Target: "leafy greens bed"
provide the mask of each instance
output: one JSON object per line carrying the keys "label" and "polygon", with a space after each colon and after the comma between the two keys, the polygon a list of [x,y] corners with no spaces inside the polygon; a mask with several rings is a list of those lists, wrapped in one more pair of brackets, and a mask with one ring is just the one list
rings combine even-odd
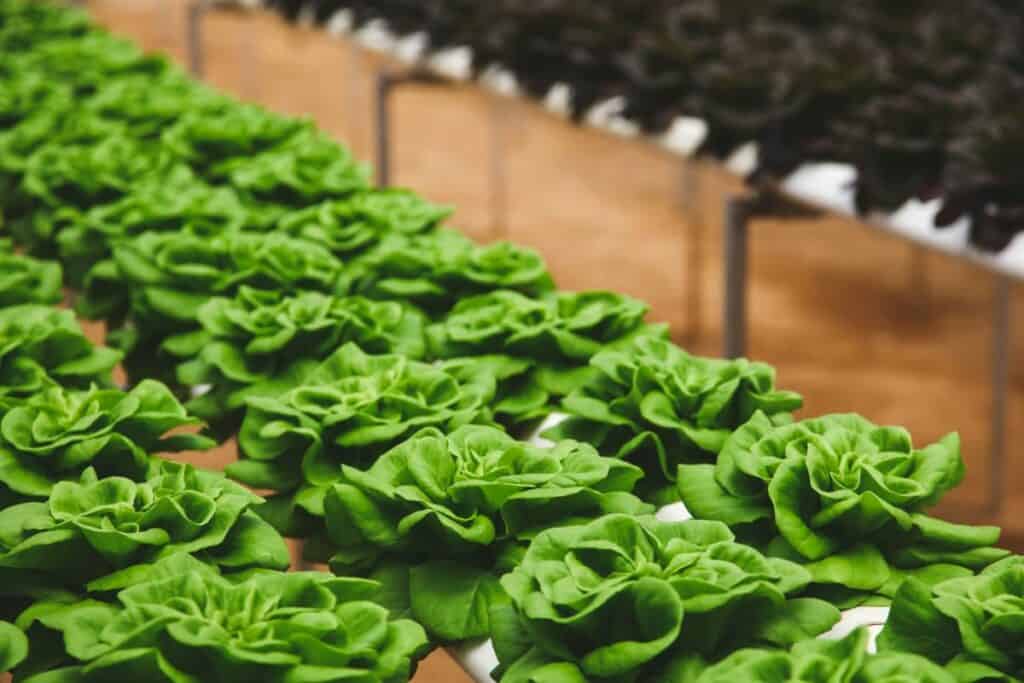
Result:
{"label": "leafy greens bed", "polygon": [[[961,481],[964,468],[955,434],[920,449],[905,431],[844,414],[797,420],[801,396],[778,387],[767,364],[696,357],[670,343],[666,326],[646,322],[646,304],[615,292],[559,292],[539,253],[509,243],[478,245],[445,224],[452,211],[404,190],[371,188],[365,169],[309,122],[281,117],[196,85],[173,66],[97,29],[79,12],[24,0],[0,0],[0,224],[13,239],[0,241],[0,662],[20,683],[257,681],[263,683],[402,683],[433,645],[491,637],[500,663],[494,675],[507,683],[714,683],[723,679],[881,681],[1020,680],[1018,616],[1024,592],[1019,559],[996,547],[998,529],[950,524],[926,511]],[[867,656],[863,631],[836,642],[820,641],[848,606],[895,601],[883,639],[884,654]],[[234,439],[240,456],[222,474],[184,463],[183,456]],[[289,572],[288,536],[303,539],[306,560],[327,564],[321,571]],[[62,301],[106,325],[108,346],[94,345]],[[658,506],[682,500],[697,520],[659,521]],[[528,438],[547,419],[546,439]]]}

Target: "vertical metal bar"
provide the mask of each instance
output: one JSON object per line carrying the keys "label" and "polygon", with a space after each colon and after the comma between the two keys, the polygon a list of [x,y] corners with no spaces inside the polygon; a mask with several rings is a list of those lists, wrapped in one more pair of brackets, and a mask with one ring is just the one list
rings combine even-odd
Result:
{"label": "vertical metal bar", "polygon": [[188,61],[191,74],[197,78],[202,78],[205,70],[204,53],[202,41],[202,32],[201,27],[203,16],[207,8],[207,0],[193,0],[188,7],[187,18],[187,35]]}
{"label": "vertical metal bar", "polygon": [[498,240],[506,240],[509,236],[508,211],[507,176],[505,165],[505,114],[504,107],[510,105],[501,96],[493,95],[490,99],[489,184],[489,193],[492,237]]}
{"label": "vertical metal bar", "polygon": [[686,256],[683,260],[683,276],[686,300],[685,309],[687,330],[684,335],[688,343],[692,344],[699,339],[702,326],[703,280],[701,271],[702,267],[704,224],[700,203],[701,194],[700,175],[701,169],[696,159],[688,158],[683,160],[680,193],[681,207],[686,223],[688,242],[686,249]]}
{"label": "vertical metal bar", "polygon": [[745,195],[737,195],[726,198],[724,216],[724,262],[723,355],[727,358],[737,358],[746,354],[746,340],[747,317],[746,311],[748,254],[747,246],[748,238],[748,225],[753,204],[752,197]]}
{"label": "vertical metal bar", "polygon": [[382,187],[388,187],[391,182],[391,125],[390,96],[394,81],[391,75],[386,72],[377,73],[375,96],[376,132],[377,140],[376,151],[377,173],[377,186]]}
{"label": "vertical metal bar", "polygon": [[1000,275],[996,280],[994,296],[992,368],[992,397],[991,454],[989,480],[990,510],[993,517],[998,517],[1003,509],[1007,487],[1006,438],[1006,428],[1010,379],[1011,299],[1011,282],[1008,277]]}

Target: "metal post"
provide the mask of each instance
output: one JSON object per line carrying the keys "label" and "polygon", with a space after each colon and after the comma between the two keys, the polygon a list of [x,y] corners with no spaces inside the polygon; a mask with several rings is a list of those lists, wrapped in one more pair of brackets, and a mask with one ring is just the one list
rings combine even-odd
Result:
{"label": "metal post", "polygon": [[391,182],[391,123],[390,96],[395,80],[388,72],[377,73],[376,84],[375,113],[376,123],[376,146],[377,186],[382,187],[388,187]]}
{"label": "metal post", "polygon": [[[378,186],[387,187],[391,185],[393,163],[392,96],[395,88],[408,84],[440,85],[449,83],[436,75],[422,69],[415,69],[408,72],[396,74],[387,72],[377,73],[376,80],[374,109],[376,130],[376,181]],[[491,104],[490,119],[489,196],[492,236],[498,239],[506,239],[508,234],[507,206],[507,180],[504,155],[505,116],[502,108],[505,103],[495,96]]]}
{"label": "metal post", "polygon": [[724,216],[724,263],[723,354],[725,358],[736,358],[745,355],[747,319],[746,311],[748,252],[747,248],[748,236],[748,225],[755,199],[748,195],[736,195],[726,198]]}
{"label": "metal post", "polygon": [[687,158],[683,160],[681,188],[681,206],[687,225],[688,242],[686,256],[683,261],[683,275],[686,300],[686,314],[688,330],[685,335],[688,344],[692,344],[699,339],[702,323],[702,254],[704,235],[704,223],[700,203],[700,176],[701,170],[698,159]]}
{"label": "metal post", "polygon": [[1006,441],[1006,428],[1010,382],[1011,297],[1012,284],[1009,278],[1001,275],[996,278],[994,297],[992,371],[992,404],[990,480],[990,495],[989,508],[993,517],[998,517],[1003,509],[1007,484]]}
{"label": "metal post", "polygon": [[187,38],[188,60],[190,72],[197,78],[202,78],[205,70],[205,56],[203,48],[201,27],[203,16],[210,5],[206,0],[194,0],[188,5],[187,20]]}

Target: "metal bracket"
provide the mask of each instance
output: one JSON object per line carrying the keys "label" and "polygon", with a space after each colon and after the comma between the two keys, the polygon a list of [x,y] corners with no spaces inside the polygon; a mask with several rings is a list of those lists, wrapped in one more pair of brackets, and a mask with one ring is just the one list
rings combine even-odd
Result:
{"label": "metal bracket", "polygon": [[188,62],[190,73],[199,80],[203,77],[205,69],[205,52],[203,48],[202,33],[202,20],[208,10],[212,9],[217,0],[193,0],[189,4],[187,10],[187,40]]}
{"label": "metal bracket", "polygon": [[403,86],[415,84],[422,85],[448,85],[447,81],[425,69],[416,68],[408,71],[398,72],[383,71],[377,75],[375,108],[376,120],[376,137],[377,183],[380,187],[388,187],[391,183],[392,151],[392,126],[391,97],[395,90]]}
{"label": "metal bracket", "polygon": [[[392,94],[397,89],[407,85],[453,86],[452,82],[425,68],[418,67],[402,72],[383,71],[377,76],[375,109],[376,127],[376,180],[379,187],[388,187],[392,184],[393,150]],[[497,97],[492,100],[489,175],[490,181],[490,209],[492,224],[492,236],[504,240],[508,235],[506,177],[504,164],[503,123],[504,111]]]}
{"label": "metal bracket", "polygon": [[768,217],[783,218],[816,218],[823,212],[790,199],[769,188],[760,188],[747,193],[726,197],[724,209],[724,243],[723,354],[724,358],[739,358],[747,353],[747,292],[748,268],[748,227],[751,219]]}

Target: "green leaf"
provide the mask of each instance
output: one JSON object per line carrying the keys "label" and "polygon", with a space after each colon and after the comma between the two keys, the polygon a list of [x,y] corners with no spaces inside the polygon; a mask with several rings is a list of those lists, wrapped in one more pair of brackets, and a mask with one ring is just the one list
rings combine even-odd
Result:
{"label": "green leaf", "polygon": [[877,644],[880,651],[899,651],[916,653],[940,663],[946,663],[961,650],[961,642],[956,623],[945,616],[933,606],[931,590],[924,584],[914,579],[907,579],[896,593],[886,624],[878,638]]}
{"label": "green leaf", "polygon": [[6,622],[0,622],[0,672],[9,672],[28,656],[29,642],[25,634],[17,627]]}
{"label": "green leaf", "polygon": [[508,600],[496,577],[485,571],[447,561],[434,561],[412,567],[409,574],[409,594],[413,616],[435,637],[449,641],[464,640],[488,635],[490,627],[489,614],[492,608]]}

